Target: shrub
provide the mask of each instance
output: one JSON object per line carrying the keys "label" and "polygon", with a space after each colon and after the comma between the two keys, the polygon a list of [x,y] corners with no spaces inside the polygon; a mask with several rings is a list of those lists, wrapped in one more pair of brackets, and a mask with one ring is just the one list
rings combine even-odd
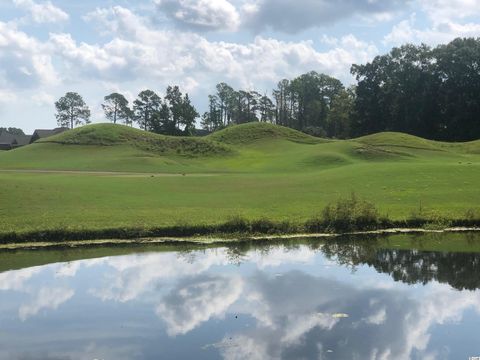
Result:
{"label": "shrub", "polygon": [[222,233],[230,233],[241,232],[239,233],[245,232],[245,233],[250,231],[250,225],[247,220],[243,218],[240,216],[234,216],[231,218],[226,222],[220,225],[219,226],[218,231]]}
{"label": "shrub", "polygon": [[330,229],[345,231],[370,229],[378,227],[379,221],[379,215],[375,205],[365,200],[359,199],[353,192],[350,197],[345,199],[340,199],[335,203],[327,205],[322,212],[322,217],[326,227]]}
{"label": "shrub", "polygon": [[472,208],[470,208],[466,210],[465,215],[465,219],[469,221],[471,221],[480,220],[480,212]]}

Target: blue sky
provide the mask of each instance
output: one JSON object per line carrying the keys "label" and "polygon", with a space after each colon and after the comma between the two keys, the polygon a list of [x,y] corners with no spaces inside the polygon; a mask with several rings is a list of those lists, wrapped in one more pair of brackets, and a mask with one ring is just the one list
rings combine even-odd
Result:
{"label": "blue sky", "polygon": [[208,94],[214,92],[215,83],[224,81],[237,88],[252,89],[269,93],[281,78],[291,78],[312,69],[337,77],[347,84],[353,83],[349,70],[351,63],[364,63],[396,46],[407,42],[434,45],[447,42],[456,37],[480,36],[480,0],[228,0],[81,0],[0,0],[0,126],[16,126],[30,132],[36,128],[51,128],[56,126],[54,102],[68,91],[78,91],[92,109],[92,122],[105,122],[100,105],[104,96],[114,91],[123,93],[131,102],[142,89],[150,88],[162,95],[166,86],[176,84],[189,94],[200,111],[205,110]]}

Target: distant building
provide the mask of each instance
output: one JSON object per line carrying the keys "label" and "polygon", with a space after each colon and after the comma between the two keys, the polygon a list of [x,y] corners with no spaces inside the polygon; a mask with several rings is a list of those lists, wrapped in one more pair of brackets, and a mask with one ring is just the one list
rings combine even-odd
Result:
{"label": "distant building", "polygon": [[12,149],[12,145],[15,140],[15,136],[8,133],[4,131],[0,132],[0,150],[10,150]]}
{"label": "distant building", "polygon": [[33,135],[14,135],[9,133],[5,131],[0,132],[0,150],[11,150],[23,146],[30,144],[40,139],[47,138],[51,136],[59,134],[68,130],[68,128],[58,128],[51,130],[39,129],[35,131]]}
{"label": "distant building", "polygon": [[15,138],[16,138],[15,143],[16,147],[24,146],[30,144],[32,136],[30,135],[16,135]]}
{"label": "distant building", "polygon": [[47,138],[64,132],[70,129],[67,128],[56,128],[52,130],[40,129],[35,130],[32,136],[31,137],[30,143],[32,143],[40,139]]}
{"label": "distant building", "polygon": [[9,150],[29,144],[31,139],[31,136],[27,135],[14,135],[4,131],[0,133],[0,150]]}

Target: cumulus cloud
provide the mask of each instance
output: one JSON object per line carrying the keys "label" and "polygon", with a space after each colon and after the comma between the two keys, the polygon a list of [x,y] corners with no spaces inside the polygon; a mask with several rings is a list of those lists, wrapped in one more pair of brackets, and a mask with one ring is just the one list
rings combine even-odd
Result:
{"label": "cumulus cloud", "polygon": [[233,31],[237,29],[240,24],[240,15],[235,6],[226,0],[158,0],[157,5],[158,9],[182,28],[197,30],[222,30]]}
{"label": "cumulus cloud", "polygon": [[22,321],[24,321],[30,317],[36,315],[40,311],[46,309],[50,309],[54,310],[74,296],[74,290],[66,288],[60,288],[42,287],[38,292],[36,296],[31,303],[22,305],[19,309],[19,316]]}
{"label": "cumulus cloud", "polygon": [[211,79],[233,81],[235,86],[249,87],[254,85],[269,87],[282,78],[295,76],[313,69],[345,78],[352,62],[362,62],[368,60],[379,52],[374,45],[359,40],[351,34],[338,40],[336,46],[329,50],[322,52],[316,50],[312,41],[290,42],[257,36],[251,43],[244,44],[220,41],[211,41],[201,35],[190,33],[178,33],[153,28],[146,19],[135,14],[127,9],[118,6],[110,9],[99,9],[87,15],[86,19],[95,23],[110,34],[112,40],[103,45],[78,44],[69,34],[52,34],[51,39],[58,54],[71,64],[70,69],[79,69],[88,75],[110,80],[119,79],[133,79],[142,76],[165,81],[187,79],[189,84],[210,83]]}
{"label": "cumulus cloud", "polygon": [[204,276],[196,276],[179,283],[175,289],[163,299],[156,309],[156,314],[166,322],[167,326],[167,333],[171,336],[185,334],[213,317],[220,317],[224,315],[226,311],[239,297],[243,290],[243,283],[240,277],[231,276],[227,277],[203,275]]}
{"label": "cumulus cloud", "polygon": [[[210,326],[202,327],[209,321],[222,319],[228,314],[238,314],[249,326],[233,326],[225,321],[230,333],[213,346],[226,359],[322,358],[332,355],[337,358],[404,359],[414,356],[425,358],[437,358],[431,348],[439,345],[437,325],[443,325],[446,332],[451,331],[449,324],[461,321],[467,313],[471,316],[473,311],[480,315],[480,291],[456,291],[448,285],[433,281],[421,287],[412,287],[390,280],[391,288],[385,289],[378,286],[378,281],[386,277],[369,272],[345,277],[349,269],[337,269],[330,273],[319,267],[326,260],[314,252],[315,259],[306,253],[313,251],[306,246],[301,245],[293,250],[280,247],[264,252],[257,250],[247,252],[243,258],[247,266],[236,268],[229,267],[229,253],[227,249],[212,249],[181,254],[175,253],[155,253],[97,259],[7,272],[0,274],[0,290],[23,291],[32,295],[31,302],[20,307],[19,314],[22,320],[46,310],[54,310],[74,296],[73,290],[58,286],[58,276],[77,285],[84,284],[83,269],[99,266],[93,270],[110,276],[95,278],[95,286],[105,286],[108,293],[116,295],[102,300],[137,300],[142,307],[151,307],[165,323],[168,335],[173,336],[187,334],[195,329],[208,330]],[[46,270],[54,281],[47,287],[43,281],[39,289],[27,285],[32,277],[42,271],[42,279],[46,279]],[[293,263],[308,264],[314,260],[316,267],[298,267],[293,271],[284,264]],[[281,276],[273,275],[272,267],[280,267]],[[321,275],[308,274],[302,270],[314,272],[320,270]],[[18,303],[13,297],[10,302],[16,307]],[[139,328],[129,327],[138,333]]]}
{"label": "cumulus cloud", "polygon": [[[426,359],[433,354],[429,348],[432,327],[439,324],[445,325],[461,321],[467,309],[473,309],[480,314],[480,297],[478,292],[466,292],[458,293],[447,285],[431,284],[427,290],[417,296],[413,296],[414,292],[391,289],[386,290],[362,286],[358,288],[350,283],[345,283],[320,277],[314,277],[301,272],[290,272],[279,278],[267,276],[264,272],[245,280],[245,290],[243,296],[250,300],[240,310],[258,320],[256,328],[237,332],[232,336],[224,338],[217,346],[225,359],[246,359],[257,358],[256,354],[262,354],[258,358],[269,359],[292,358],[325,358],[332,352],[335,358],[402,359],[410,358],[414,354]],[[256,292],[255,302],[247,295],[251,292]],[[348,317],[336,317],[336,313],[347,313]]]}
{"label": "cumulus cloud", "polygon": [[480,36],[480,24],[476,23],[465,23],[463,24],[448,20],[445,20],[440,23],[434,23],[431,27],[419,28],[416,25],[416,17],[412,15],[409,19],[401,21],[392,28],[391,32],[385,35],[383,42],[388,45],[398,46],[407,43],[413,43],[418,44],[423,43],[428,44],[433,46],[446,43],[458,37],[476,37]]}
{"label": "cumulus cloud", "polygon": [[38,85],[54,85],[58,82],[57,74],[53,66],[51,57],[49,47],[35,38],[17,29],[15,25],[11,23],[5,23],[0,21],[0,87],[13,89],[20,88],[32,88]]}
{"label": "cumulus cloud", "polygon": [[420,4],[422,9],[436,25],[444,22],[448,22],[454,19],[463,19],[478,15],[480,7],[480,0],[420,0]]}
{"label": "cumulus cloud", "polygon": [[41,3],[37,3],[32,0],[12,0],[17,7],[28,11],[33,21],[38,24],[63,22],[69,20],[69,15],[61,9],[53,4],[49,1]]}
{"label": "cumulus cloud", "polygon": [[[104,300],[112,300],[120,302],[125,302],[137,299],[142,294],[155,287],[158,282],[162,280],[177,276],[188,276],[201,273],[210,268],[211,266],[225,264],[227,260],[210,252],[200,256],[195,262],[190,263],[182,259],[178,259],[174,254],[158,254],[140,255],[133,257],[118,257],[111,259],[106,259],[105,263],[115,271],[112,273],[107,273],[107,285],[99,289],[91,289],[90,293]],[[159,268],[158,263],[163,265]]]}
{"label": "cumulus cloud", "polygon": [[364,0],[301,0],[297,1],[285,0],[258,0],[247,7],[249,17],[246,21],[247,25],[256,31],[259,31],[270,28],[277,31],[291,33],[296,33],[309,28],[329,25],[344,19],[357,15],[364,17],[368,15],[386,17],[391,13],[405,6],[405,1],[393,0],[380,1]]}
{"label": "cumulus cloud", "polygon": [[331,0],[301,0],[293,2],[288,0],[245,0],[241,1],[215,0],[157,0],[158,10],[180,27],[195,30],[233,31],[240,29],[248,29],[258,32],[269,29],[289,33],[296,33],[309,28],[325,26],[357,15],[364,21],[383,21],[392,19],[392,14],[405,6],[405,1],[394,0],[380,1],[362,0],[358,1],[348,0],[335,1]]}
{"label": "cumulus cloud", "polygon": [[26,291],[28,282],[32,277],[41,272],[41,267],[34,267],[13,271],[9,271],[0,273],[0,290],[5,291],[13,290],[18,291]]}

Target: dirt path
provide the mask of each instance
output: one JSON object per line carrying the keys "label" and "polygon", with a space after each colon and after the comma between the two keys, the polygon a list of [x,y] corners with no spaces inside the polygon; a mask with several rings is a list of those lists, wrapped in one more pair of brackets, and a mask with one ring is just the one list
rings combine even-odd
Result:
{"label": "dirt path", "polygon": [[70,170],[25,170],[21,169],[5,170],[0,169],[0,173],[8,173],[31,174],[55,174],[78,175],[89,175],[108,176],[131,177],[164,177],[193,176],[197,177],[214,176],[221,175],[219,174],[193,173],[186,174],[184,173],[155,173],[133,172],[107,171],[92,171]]}

